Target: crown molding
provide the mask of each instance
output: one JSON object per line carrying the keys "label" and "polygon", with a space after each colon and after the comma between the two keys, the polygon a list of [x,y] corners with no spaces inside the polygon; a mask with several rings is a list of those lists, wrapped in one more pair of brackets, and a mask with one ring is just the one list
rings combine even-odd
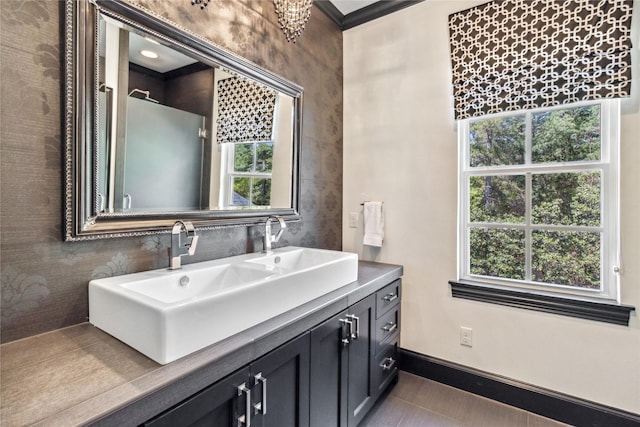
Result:
{"label": "crown molding", "polygon": [[372,4],[348,14],[344,16],[329,0],[315,0],[314,4],[338,26],[343,31],[395,12],[424,1],[425,0],[380,0]]}
{"label": "crown molding", "polygon": [[312,3],[333,21],[338,27],[342,28],[342,23],[344,16],[340,11],[331,1],[327,0],[316,0]]}

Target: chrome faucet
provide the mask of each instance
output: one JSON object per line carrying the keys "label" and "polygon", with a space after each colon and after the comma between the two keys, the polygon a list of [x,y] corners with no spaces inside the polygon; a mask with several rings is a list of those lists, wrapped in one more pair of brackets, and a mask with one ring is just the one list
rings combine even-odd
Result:
{"label": "chrome faucet", "polygon": [[[198,239],[193,224],[190,222],[176,221],[172,229],[171,236],[171,243],[170,262],[169,269],[172,270],[181,268],[181,257],[185,255],[194,255]],[[186,239],[182,243],[181,236],[183,231],[184,231]]]}
{"label": "chrome faucet", "polygon": [[[273,216],[266,219],[265,225],[265,233],[263,237],[263,253],[270,254],[272,253],[272,243],[278,242],[287,226],[285,220],[280,216]],[[275,219],[279,221],[280,229],[276,235],[271,235],[271,222]]]}

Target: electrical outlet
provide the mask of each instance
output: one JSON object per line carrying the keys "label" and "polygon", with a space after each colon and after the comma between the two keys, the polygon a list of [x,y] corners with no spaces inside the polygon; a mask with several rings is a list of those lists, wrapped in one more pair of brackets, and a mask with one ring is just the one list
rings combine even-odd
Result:
{"label": "electrical outlet", "polygon": [[359,213],[357,212],[350,212],[349,217],[349,224],[350,228],[356,228],[358,227],[359,217]]}
{"label": "electrical outlet", "polygon": [[464,346],[472,347],[473,343],[473,332],[472,328],[466,327],[460,327],[460,344]]}

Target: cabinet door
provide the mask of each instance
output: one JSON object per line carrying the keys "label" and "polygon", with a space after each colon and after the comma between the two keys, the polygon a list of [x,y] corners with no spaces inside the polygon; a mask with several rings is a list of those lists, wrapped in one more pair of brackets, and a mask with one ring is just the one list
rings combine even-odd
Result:
{"label": "cabinet door", "polygon": [[357,339],[352,339],[348,347],[349,354],[348,360],[348,427],[356,426],[366,414],[375,402],[377,389],[374,383],[375,341],[375,295],[371,295],[348,309],[348,318],[356,321]]}
{"label": "cabinet door", "polygon": [[347,327],[345,323],[347,312],[345,311],[328,320],[311,330],[310,414],[310,427],[338,427],[347,425],[347,384],[348,354],[347,349],[349,344],[342,341],[347,338]]}
{"label": "cabinet door", "polygon": [[309,427],[309,332],[282,346],[243,369],[198,393],[177,406],[144,424],[145,426],[162,427],[202,426],[225,427],[246,426],[249,422],[252,427]]}
{"label": "cabinet door", "polygon": [[251,365],[252,384],[252,427],[308,427],[309,423],[309,353],[310,349],[309,332],[279,348],[258,360]]}
{"label": "cabinet door", "polygon": [[239,393],[238,386],[244,384],[249,387],[250,376],[249,368],[247,367],[203,390],[172,409],[147,422],[145,426],[159,427],[164,426],[170,427],[185,426],[238,426],[238,418],[245,414],[247,394]]}

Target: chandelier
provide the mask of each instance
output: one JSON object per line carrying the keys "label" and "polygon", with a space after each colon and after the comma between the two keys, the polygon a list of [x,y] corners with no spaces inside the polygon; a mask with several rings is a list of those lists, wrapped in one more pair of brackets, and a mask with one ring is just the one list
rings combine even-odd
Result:
{"label": "chandelier", "polygon": [[279,23],[287,39],[286,41],[295,43],[297,38],[301,35],[306,23],[310,17],[312,5],[312,0],[273,0]]}

